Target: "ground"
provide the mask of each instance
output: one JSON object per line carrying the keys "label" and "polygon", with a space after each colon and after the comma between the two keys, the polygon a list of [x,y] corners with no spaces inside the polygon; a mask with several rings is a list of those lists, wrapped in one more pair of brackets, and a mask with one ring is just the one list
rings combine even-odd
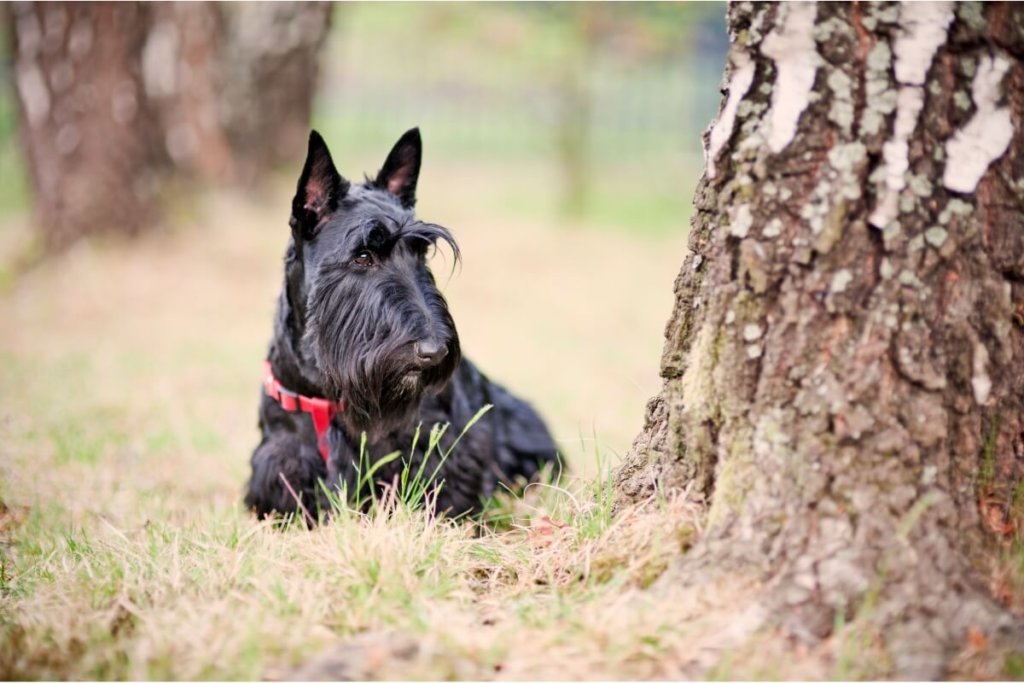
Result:
{"label": "ground", "polygon": [[[495,207],[532,183],[544,183],[543,170],[502,167],[483,174],[501,183],[480,182],[480,167],[434,166],[420,187],[420,214],[453,228],[463,248],[464,264],[450,275],[450,255],[440,254],[434,266],[455,315],[466,352],[486,371],[535,403],[548,420],[577,477],[559,489],[537,488],[524,503],[505,502],[489,524],[440,522],[404,509],[387,515],[343,515],[327,528],[278,530],[255,521],[239,503],[253,445],[260,361],[268,339],[286,233],[287,183],[271,186],[259,200],[231,193],[171,201],[176,208],[161,230],[136,243],[95,242],[22,272],[18,267],[29,232],[24,214],[7,219],[1,233],[4,269],[0,314],[7,324],[0,338],[0,591],[0,674],[5,678],[240,678],[306,675],[319,670],[369,676],[667,676],[687,658],[673,650],[685,641],[679,619],[636,590],[652,581],[695,532],[693,506],[679,495],[611,519],[607,474],[640,426],[644,401],[657,390],[661,329],[671,302],[671,283],[685,248],[685,216],[678,229],[637,235],[610,225],[568,224]],[[672,522],[648,512],[670,506]]]}
{"label": "ground", "polygon": [[[6,321],[0,344],[0,675],[9,678],[592,678],[871,678],[888,672],[878,634],[849,624],[811,652],[768,631],[750,636],[757,579],[727,574],[703,585],[674,586],[664,572],[701,533],[702,512],[684,491],[611,514],[610,472],[641,426],[644,401],[657,391],[662,329],[672,303],[671,285],[684,253],[687,221],[650,231],[612,222],[562,221],[521,201],[554,185],[542,167],[433,162],[420,185],[420,215],[451,227],[461,243],[465,262],[450,275],[450,255],[439,254],[434,267],[453,310],[466,351],[486,371],[535,403],[546,417],[574,472],[560,487],[535,486],[524,501],[503,500],[485,521],[445,522],[404,508],[366,516],[344,511],[328,527],[280,529],[255,521],[240,505],[254,441],[259,365],[267,343],[286,235],[287,178],[253,197],[227,193],[168,200],[174,209],[162,228],[134,244],[97,241],[24,271],[27,218],[16,211],[0,225],[0,319]],[[992,589],[1019,610],[1024,601],[1024,554],[1016,544],[991,562]],[[969,671],[982,676],[988,663],[983,656]],[[369,158],[347,167],[372,168]]]}

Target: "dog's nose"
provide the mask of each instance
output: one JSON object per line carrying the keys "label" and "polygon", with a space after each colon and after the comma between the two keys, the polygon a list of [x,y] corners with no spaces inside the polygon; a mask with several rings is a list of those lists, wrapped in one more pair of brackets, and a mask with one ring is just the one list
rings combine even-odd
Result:
{"label": "dog's nose", "polygon": [[436,366],[447,356],[448,351],[445,345],[432,340],[419,341],[415,345],[415,350],[417,361],[420,367],[424,369]]}

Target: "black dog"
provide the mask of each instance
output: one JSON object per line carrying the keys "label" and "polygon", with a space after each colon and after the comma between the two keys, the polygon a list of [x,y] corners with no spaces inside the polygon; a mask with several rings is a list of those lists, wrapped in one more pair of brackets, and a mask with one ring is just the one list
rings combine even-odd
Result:
{"label": "black dog", "polygon": [[[337,172],[322,137],[313,130],[290,216],[291,235],[285,260],[285,276],[266,366],[259,418],[262,440],[251,458],[252,472],[245,503],[259,515],[296,512],[299,498],[306,510],[329,509],[320,479],[328,490],[356,491],[360,472],[396,450],[404,454],[373,473],[377,487],[391,483],[411,458],[411,471],[431,474],[439,464],[434,506],[453,515],[478,510],[499,484],[534,478],[542,464],[556,460],[556,447],[540,416],[528,405],[485,377],[461,352],[454,321],[426,263],[427,252],[440,240],[450,246],[457,261],[460,253],[452,235],[443,227],[419,221],[413,211],[422,147],[418,128],[406,132],[392,149],[376,179],[353,185]],[[425,453],[432,425],[450,423],[439,444],[447,453],[470,420],[488,403],[494,407],[467,431],[445,460],[437,452]],[[418,425],[423,433],[414,445]]]}

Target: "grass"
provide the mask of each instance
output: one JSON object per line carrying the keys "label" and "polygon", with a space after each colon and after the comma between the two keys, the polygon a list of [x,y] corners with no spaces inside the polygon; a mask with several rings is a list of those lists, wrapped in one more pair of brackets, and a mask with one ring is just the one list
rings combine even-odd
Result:
{"label": "grass", "polygon": [[[201,198],[183,216],[133,245],[94,241],[21,274],[0,290],[0,315],[11,323],[0,337],[0,678],[483,678],[872,678],[887,674],[880,635],[855,619],[814,653],[795,651],[770,630],[738,645],[723,640],[754,602],[759,586],[748,576],[726,576],[704,586],[674,585],[672,566],[701,533],[701,509],[684,494],[663,496],[612,515],[611,471],[641,423],[641,405],[658,387],[657,356],[685,235],[632,237],[628,231],[530,221],[493,210],[495,170],[434,162],[421,184],[421,215],[451,226],[462,243],[465,265],[450,278],[442,277],[467,352],[488,372],[534,402],[548,420],[576,475],[559,486],[534,485],[523,500],[499,497],[480,521],[435,519],[409,505],[426,493],[410,472],[405,496],[384,496],[366,514],[342,505],[331,524],[317,528],[257,522],[239,506],[249,453],[254,444],[256,391],[277,288],[285,230],[278,207],[287,205],[286,189],[271,189],[261,201],[227,194]],[[992,563],[993,594],[1020,614],[1024,589],[1024,549],[1019,534]],[[0,224],[0,254],[15,254],[28,229],[23,216]],[[1020,676],[1021,658],[1012,654],[997,675]],[[530,173],[516,178],[528,190]]]}
{"label": "grass", "polygon": [[[559,487],[533,485],[525,500],[499,499],[480,520],[449,521],[428,516],[402,499],[384,498],[366,515],[344,506],[331,524],[309,531],[299,522],[280,528],[254,520],[239,505],[253,443],[259,363],[268,337],[286,232],[279,208],[287,205],[287,189],[270,189],[263,201],[227,194],[204,197],[137,244],[95,241],[17,275],[0,292],[0,312],[11,324],[0,338],[0,671],[6,678],[255,678],[335,672],[340,658],[353,676],[587,677],[669,675],[687,660],[687,624],[645,592],[696,533],[697,507],[681,495],[611,516],[610,471],[640,425],[643,400],[657,390],[658,338],[686,234],[636,240],[623,233],[507,217],[488,203],[495,194],[478,169],[436,162],[425,168],[420,214],[450,225],[462,243],[466,264],[443,283],[468,353],[493,376],[532,400],[546,417],[578,477]],[[24,215],[15,214],[0,225],[0,252],[9,263],[29,234]],[[465,179],[474,179],[481,192],[466,200]],[[411,472],[407,492],[418,491]]]}
{"label": "grass", "polygon": [[[767,632],[735,645],[760,586],[749,576],[724,575],[703,585],[675,585],[672,567],[701,533],[702,509],[682,491],[613,513],[612,468],[641,426],[643,402],[657,391],[662,327],[672,304],[672,282],[683,259],[699,132],[717,105],[718,63],[710,75],[678,70],[683,56],[672,53],[663,72],[594,69],[593,95],[610,115],[648,117],[628,135],[616,121],[592,121],[589,151],[589,202],[572,220],[559,215],[561,177],[552,155],[558,133],[541,111],[518,105],[523,88],[559,75],[547,66],[564,61],[565,36],[538,10],[491,4],[469,23],[465,7],[345,5],[314,123],[327,135],[340,169],[351,177],[379,168],[384,152],[405,126],[422,125],[427,142],[419,214],[454,229],[467,260],[451,278],[447,262],[437,268],[468,354],[493,377],[531,400],[548,420],[574,474],[567,481],[532,485],[523,499],[499,495],[479,519],[453,521],[429,516],[417,506],[429,494],[430,472],[412,472],[368,507],[337,498],[332,523],[309,530],[302,519],[260,523],[240,507],[248,456],[255,442],[256,390],[280,275],[291,176],[256,199],[229,194],[207,196],[172,207],[171,219],[135,245],[106,241],[83,244],[55,261],[34,264],[23,174],[11,132],[11,101],[0,96],[0,312],[7,325],[0,339],[0,678],[200,679],[312,678],[802,678],[878,676],[877,633],[853,630],[825,645],[826,658],[795,654],[783,636]],[[471,87],[483,105],[451,108],[411,95],[390,110],[382,96],[407,90],[401,82],[366,88],[408,69],[405,85],[438,76]],[[674,27],[691,6],[649,5],[643,31],[665,31],[661,43],[685,45]],[[412,44],[403,33],[433,22],[446,39]],[[1024,553],[1015,545],[1008,556],[1024,577]],[[1024,664],[1012,657],[1004,673],[1019,676]],[[436,441],[439,427],[425,426],[421,437]],[[415,70],[434,61],[434,76]],[[645,100],[653,92],[679,96]]]}
{"label": "grass", "polygon": [[[531,675],[552,671],[547,653],[588,643],[593,634],[612,641],[622,672],[663,671],[659,643],[670,636],[656,620],[647,631],[608,633],[608,616],[621,618],[623,590],[650,584],[694,531],[698,509],[681,496],[660,502],[673,514],[651,514],[653,503],[611,519],[608,473],[571,490],[535,484],[524,501],[504,497],[489,513],[488,523],[457,522],[433,517],[410,505],[425,489],[412,481],[406,495],[397,489],[376,500],[367,514],[339,501],[332,522],[309,532],[301,519],[287,525],[255,521],[230,500],[195,501],[185,490],[200,477],[181,469],[183,481],[151,488],[118,467],[119,447],[109,442],[100,456],[63,462],[39,450],[46,475],[27,506],[22,484],[32,473],[26,468],[4,483],[1,529],[4,552],[0,669],[7,678],[251,678],[280,675],[304,664],[303,672],[333,671],[329,652],[348,636],[374,634],[401,633],[418,644],[410,661],[365,661],[357,676],[486,677],[504,667]],[[591,645],[579,671],[594,673],[598,652]],[[585,611],[601,615],[596,621],[579,617]]]}
{"label": "grass", "polygon": [[[675,585],[672,567],[701,533],[701,508],[684,494],[663,496],[612,515],[611,471],[641,425],[644,400],[657,391],[661,329],[672,302],[671,285],[685,247],[685,234],[633,236],[627,231],[508,216],[491,203],[511,176],[526,192],[545,175],[435,162],[423,169],[420,214],[452,228],[463,247],[464,265],[449,277],[444,260],[435,267],[454,313],[466,353],[495,378],[532,401],[546,418],[575,475],[558,486],[532,485],[524,500],[500,497],[479,520],[450,521],[431,517],[409,505],[426,492],[411,471],[404,491],[415,495],[384,497],[365,514],[343,505],[332,523],[309,531],[301,521],[282,527],[255,521],[239,504],[254,441],[260,362],[270,330],[286,228],[279,209],[288,203],[287,187],[269,188],[260,200],[223,193],[197,199],[180,216],[134,244],[93,241],[20,274],[0,290],[0,315],[11,323],[0,337],[0,678],[490,678],[523,679],[693,677],[813,678],[877,674],[875,634],[856,631],[825,644],[825,654],[794,656],[784,638],[768,632],[742,644],[723,639],[754,603],[759,587],[751,577],[725,574],[704,585]],[[11,259],[29,231],[23,216],[0,223],[0,254]]]}
{"label": "grass", "polygon": [[[550,672],[550,653],[583,646],[592,655],[579,663],[592,666],[599,662],[589,636],[601,635],[625,671],[654,672],[662,669],[658,644],[673,637],[656,618],[640,633],[610,632],[607,617],[643,619],[643,613],[621,614],[622,591],[675,555],[673,529],[649,524],[653,516],[636,513],[615,528],[604,518],[605,532],[592,539],[578,535],[576,525],[593,523],[594,509],[560,492],[549,492],[558,527],[535,522],[525,528],[495,534],[482,527],[436,519],[385,499],[376,513],[339,515],[331,524],[309,532],[302,523],[282,530],[254,522],[236,510],[223,510],[203,521],[183,525],[154,520],[126,529],[105,522],[57,530],[48,518],[61,512],[31,511],[14,538],[30,534],[35,544],[22,550],[14,567],[15,585],[5,589],[5,602],[17,600],[18,610],[5,609],[4,639],[0,645],[0,665],[7,676],[107,678],[253,678],[284,673],[299,665],[320,666],[316,657],[353,634],[400,632],[419,641],[418,652],[432,655],[409,662],[382,661],[358,673],[374,677],[402,672],[417,677],[448,676],[452,671],[483,678],[506,666],[533,673]],[[647,538],[634,534],[641,521],[648,522]],[[676,500],[682,524],[687,520],[685,503]],[[627,536],[633,544],[626,549],[615,542]],[[597,622],[583,616],[586,612],[603,615]]]}

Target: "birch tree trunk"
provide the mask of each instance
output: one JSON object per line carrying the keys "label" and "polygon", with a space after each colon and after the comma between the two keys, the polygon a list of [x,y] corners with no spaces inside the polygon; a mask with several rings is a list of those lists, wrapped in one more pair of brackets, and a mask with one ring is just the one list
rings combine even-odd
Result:
{"label": "birch tree trunk", "polygon": [[894,675],[928,678],[954,672],[969,635],[994,657],[1021,646],[1021,622],[992,597],[977,567],[985,553],[1020,532],[1024,500],[1024,7],[1010,3],[741,3],[729,5],[730,50],[723,105],[705,139],[706,167],[695,196],[690,249],[675,284],[676,304],[667,328],[662,364],[663,391],[649,403],[646,423],[616,479],[622,501],[689,484],[702,492],[708,508],[706,534],[661,580],[691,583],[722,571],[751,570],[764,585],[755,613],[759,625],[777,627],[798,640],[815,644],[833,633],[836,624],[860,618],[878,626]]}
{"label": "birch tree trunk", "polygon": [[319,75],[319,55],[330,26],[331,2],[204,3],[154,3],[153,22],[142,56],[147,93],[159,108],[167,155],[178,169],[209,181],[251,183],[282,162],[301,162],[308,137],[313,98]]}
{"label": "birch tree trunk", "polygon": [[21,119],[20,133],[32,185],[36,196],[36,214],[46,248],[57,249],[90,232],[113,231],[134,235],[152,218],[151,203],[160,135],[146,100],[138,58],[146,35],[150,7],[131,3],[16,3],[9,6],[13,27],[14,74]]}
{"label": "birch tree trunk", "polygon": [[104,231],[133,234],[152,224],[158,213],[154,200],[160,182],[171,174],[211,184],[252,183],[282,161],[302,159],[318,73],[319,53],[328,31],[332,6],[328,3],[204,3],[18,2],[0,8],[10,14],[21,135],[36,201],[36,215],[46,249],[57,250],[85,235]]}
{"label": "birch tree trunk", "polygon": [[224,28],[219,76],[220,108],[223,124],[235,156],[240,178],[244,182],[249,182],[282,163],[301,164],[308,140],[314,93],[319,80],[320,54],[331,23],[333,4],[329,2],[271,2],[267,3],[216,3]]}

